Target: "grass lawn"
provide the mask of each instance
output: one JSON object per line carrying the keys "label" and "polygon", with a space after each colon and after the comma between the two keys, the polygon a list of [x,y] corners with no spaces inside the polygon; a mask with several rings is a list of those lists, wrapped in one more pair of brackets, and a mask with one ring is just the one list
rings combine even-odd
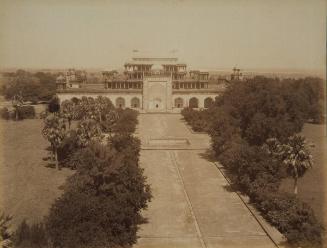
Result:
{"label": "grass lawn", "polygon": [[1,145],[0,164],[0,186],[1,190],[0,205],[1,209],[5,211],[5,213],[13,216],[12,227],[14,228],[24,219],[30,222],[36,222],[42,219],[48,212],[49,208],[53,202],[62,192],[59,187],[65,182],[65,179],[73,172],[67,169],[59,170],[46,167],[47,163],[41,159],[47,155],[47,151],[44,149],[48,146],[48,142],[42,137],[41,132],[43,125],[43,121],[39,119],[32,119],[34,120],[10,121],[0,120]]}
{"label": "grass lawn", "polygon": [[[302,134],[306,137],[309,142],[313,142],[315,146],[312,151],[314,161],[313,168],[307,171],[303,178],[299,180],[299,190],[298,194],[301,199],[311,205],[320,221],[324,222],[326,228],[327,226],[327,217],[326,219],[327,212],[325,209],[327,208],[326,204],[327,196],[326,184],[327,174],[327,151],[326,130],[326,126],[322,125],[306,124],[303,129]],[[292,192],[293,182],[292,180],[286,180],[283,182],[282,189],[284,190]]]}

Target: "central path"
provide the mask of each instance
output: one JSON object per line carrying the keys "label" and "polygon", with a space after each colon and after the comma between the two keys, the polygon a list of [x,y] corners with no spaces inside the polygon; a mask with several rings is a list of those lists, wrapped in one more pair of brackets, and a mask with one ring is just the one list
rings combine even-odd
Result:
{"label": "central path", "polygon": [[141,165],[145,170],[145,174],[152,189],[153,198],[143,215],[149,220],[147,224],[142,225],[138,233],[139,239],[135,247],[139,248],[158,247],[187,247],[191,248],[232,247],[266,247],[276,247],[235,192],[229,192],[227,181],[213,163],[206,160],[204,155],[210,144],[209,137],[205,134],[193,134],[181,120],[181,115],[173,114],[139,114],[139,124],[137,133],[142,142]]}

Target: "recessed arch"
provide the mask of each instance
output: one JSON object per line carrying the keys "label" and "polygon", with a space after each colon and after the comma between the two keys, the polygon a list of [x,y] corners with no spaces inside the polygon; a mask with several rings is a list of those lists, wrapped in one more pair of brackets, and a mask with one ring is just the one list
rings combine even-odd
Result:
{"label": "recessed arch", "polygon": [[136,97],[135,97],[131,99],[131,107],[134,108],[140,108],[140,99]]}
{"label": "recessed arch", "polygon": [[212,98],[210,97],[208,97],[204,99],[204,108],[209,108],[213,103],[214,102]]}
{"label": "recessed arch", "polygon": [[118,97],[116,100],[116,107],[119,108],[125,108],[125,99],[121,97]]}
{"label": "recessed arch", "polygon": [[197,98],[196,97],[192,97],[191,99],[190,97],[189,103],[189,107],[192,108],[198,108],[199,102]]}
{"label": "recessed arch", "polygon": [[184,102],[182,98],[180,97],[179,97],[175,99],[174,102],[174,106],[177,108],[183,108]]}

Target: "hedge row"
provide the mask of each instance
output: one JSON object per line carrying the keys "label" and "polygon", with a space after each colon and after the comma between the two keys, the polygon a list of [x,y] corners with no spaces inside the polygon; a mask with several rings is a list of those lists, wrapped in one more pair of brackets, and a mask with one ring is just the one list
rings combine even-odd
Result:
{"label": "hedge row", "polygon": [[0,114],[1,118],[7,120],[11,119],[12,120],[16,120],[31,119],[35,118],[35,110],[34,106],[24,105],[16,108],[12,111],[9,111],[8,108],[4,107],[0,109]]}
{"label": "hedge row", "polygon": [[127,134],[122,134],[111,137],[109,145],[104,145],[96,142],[91,144],[87,147],[74,153],[73,158],[77,162],[76,172],[68,181],[63,195],[53,204],[46,222],[46,226],[51,240],[55,247],[107,247],[131,245],[135,243],[137,238],[136,233],[138,229],[138,225],[144,223],[145,219],[141,216],[141,210],[147,207],[147,202],[151,198],[150,187],[146,185],[143,170],[139,167],[138,163],[140,144],[139,140]]}
{"label": "hedge row", "polygon": [[184,108],[181,112],[182,116],[183,114],[184,119],[191,127],[193,131],[198,132],[204,132],[209,131],[209,127],[207,119],[209,118],[207,110],[201,110],[199,111],[192,108]]}

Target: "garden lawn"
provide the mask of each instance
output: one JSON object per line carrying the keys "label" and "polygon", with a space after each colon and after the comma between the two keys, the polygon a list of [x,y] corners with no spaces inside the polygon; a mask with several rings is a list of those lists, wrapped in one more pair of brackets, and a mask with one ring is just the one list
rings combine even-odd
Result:
{"label": "garden lawn", "polygon": [[68,176],[74,172],[64,169],[59,171],[55,169],[47,167],[48,162],[41,160],[49,154],[45,149],[49,143],[42,137],[41,132],[43,125],[43,121],[39,119],[16,121],[10,121],[0,120],[1,145],[0,164],[0,186],[1,190],[0,203],[1,210],[5,210],[5,213],[13,216],[12,228],[15,228],[24,218],[29,222],[37,222],[48,213],[49,208],[55,199],[62,194],[60,187],[65,181]]}
{"label": "garden lawn", "polygon": [[[313,161],[314,163],[312,168],[308,170],[304,177],[299,180],[299,185],[298,192],[300,199],[308,203],[313,208],[315,213],[317,217],[320,221],[324,222],[325,227],[327,227],[327,211],[324,209],[327,209],[327,192],[326,187],[327,171],[327,153],[326,130],[326,125],[305,124],[302,133],[307,139],[309,143],[314,143],[315,147],[312,149]],[[292,193],[293,185],[293,180],[288,179],[283,182],[281,189]]]}

